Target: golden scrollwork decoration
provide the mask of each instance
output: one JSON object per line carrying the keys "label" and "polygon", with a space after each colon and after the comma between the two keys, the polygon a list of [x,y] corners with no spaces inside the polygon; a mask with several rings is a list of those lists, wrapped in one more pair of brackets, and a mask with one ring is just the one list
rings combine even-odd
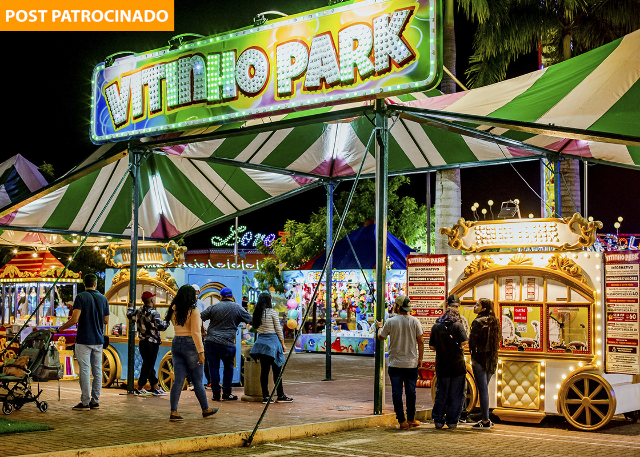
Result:
{"label": "golden scrollwork decoration", "polygon": [[[144,264],[148,265],[152,263],[160,265],[165,268],[177,266],[185,261],[185,255],[187,247],[178,245],[175,241],[172,240],[165,244],[143,245],[138,247],[139,258],[138,259],[138,264]],[[105,255],[105,261],[107,265],[116,268],[123,268],[130,264],[128,261],[123,261],[117,262],[113,259],[117,256],[119,250],[124,249],[129,249],[129,245],[119,245],[111,242],[101,253]],[[151,262],[143,260],[144,252],[149,252],[149,250],[156,251],[151,254],[155,256],[160,256],[162,249],[172,258],[166,261],[153,261]]]}
{"label": "golden scrollwork decoration", "polygon": [[480,259],[472,261],[464,270],[464,276],[461,281],[463,281],[467,279],[473,275],[479,272],[486,270],[495,266],[495,262],[491,257],[487,256],[482,256]]}
{"label": "golden scrollwork decoration", "polygon": [[535,264],[534,263],[531,257],[528,257],[523,254],[518,254],[513,256],[510,260],[507,265],[514,266],[532,266]]}
{"label": "golden scrollwork decoration", "polygon": [[579,280],[583,283],[587,283],[587,280],[583,273],[582,268],[578,265],[571,259],[564,255],[558,253],[550,257],[548,265],[545,267],[547,268],[559,271]]}
{"label": "golden scrollwork decoration", "polygon": [[167,267],[171,267],[179,265],[185,261],[185,254],[187,250],[187,246],[179,246],[175,241],[171,240],[166,244],[162,247],[173,257],[172,261],[167,262],[162,266]]}
{"label": "golden scrollwork decoration", "polygon": [[170,289],[177,293],[178,289],[175,279],[168,273],[163,269],[158,269],[156,273],[156,279],[167,285]]}
{"label": "golden scrollwork decoration", "polygon": [[463,248],[463,243],[462,238],[468,233],[469,229],[475,222],[470,221],[465,221],[465,218],[460,218],[457,224],[450,228],[444,227],[440,228],[439,232],[444,235],[448,236],[449,240],[448,243],[451,248],[457,250]]}
{"label": "golden scrollwork decoration", "polygon": [[121,282],[128,281],[130,276],[129,271],[130,270],[124,269],[121,270],[115,274],[113,279],[112,280],[112,285],[115,285]]}
{"label": "golden scrollwork decoration", "polygon": [[583,247],[588,247],[594,244],[596,237],[596,231],[604,226],[601,221],[589,221],[583,217],[579,213],[575,213],[571,218],[563,218],[572,233],[579,235],[577,242],[573,244],[565,243],[562,247],[562,249],[575,249]]}

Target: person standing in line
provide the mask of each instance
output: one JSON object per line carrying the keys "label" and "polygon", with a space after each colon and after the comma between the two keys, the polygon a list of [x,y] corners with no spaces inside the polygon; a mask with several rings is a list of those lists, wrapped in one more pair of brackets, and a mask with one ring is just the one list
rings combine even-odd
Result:
{"label": "person standing in line", "polygon": [[[388,352],[389,356],[389,366],[388,371],[392,387],[392,398],[396,417],[402,430],[419,426],[421,421],[415,420],[416,402],[416,387],[418,376],[418,367],[422,364],[424,349],[423,330],[419,320],[409,314],[412,310],[409,297],[400,294],[395,300],[394,309],[394,316],[386,320],[384,327],[380,321],[375,322],[378,340],[382,342],[390,337]],[[402,399],[403,387],[406,399],[406,419]]]}
{"label": "person standing in line", "polygon": [[472,365],[475,381],[479,394],[482,419],[471,428],[484,429],[492,428],[494,424],[489,419],[489,404],[488,385],[497,368],[500,337],[500,328],[498,320],[495,315],[493,301],[487,298],[480,298],[474,308],[474,312],[478,315],[471,325],[469,344],[471,355]]}
{"label": "person standing in line", "polygon": [[[199,285],[194,284],[191,286],[195,289],[197,298],[196,307],[199,311],[201,315],[207,307],[203,301],[199,297],[201,289]],[[211,387],[210,372],[208,364],[208,360],[205,356],[204,370],[204,374],[206,379],[206,387]],[[203,338],[206,336],[206,330],[209,325],[209,320],[202,320],[203,328],[202,330]],[[193,384],[189,381],[189,390],[193,390]]]}
{"label": "person standing in line", "polygon": [[[59,327],[58,332],[63,331],[77,323],[77,332],[74,352],[79,366],[79,381],[81,389],[81,402],[71,409],[78,411],[87,411],[99,408],[99,400],[102,384],[102,364],[104,337],[104,328],[108,328],[109,318],[109,309],[106,297],[97,290],[97,276],[91,273],[86,275],[83,279],[85,290],[76,296],[73,306],[73,313],[66,323]],[[93,374],[93,382],[91,382],[91,374]]]}
{"label": "person standing in line", "polygon": [[[263,403],[268,403],[270,395],[268,379],[270,370],[273,370],[273,376],[274,384],[276,383],[281,372],[281,368],[285,360],[284,353],[287,349],[284,340],[282,329],[277,311],[272,306],[272,299],[270,293],[264,292],[259,295],[253,315],[253,326],[257,331],[258,335],[256,341],[251,350],[251,356],[260,360],[261,366],[261,371],[260,380],[263,397]],[[272,399],[272,402],[293,402],[292,398],[286,396],[284,392],[282,381],[277,386],[277,399]]]}
{"label": "person standing in line", "polygon": [[[220,291],[221,301],[208,307],[202,314],[202,319],[210,321],[205,340],[205,348],[209,364],[211,385],[214,401],[233,401],[239,398],[232,394],[232,386],[234,362],[236,354],[236,333],[240,322],[251,323],[253,318],[243,307],[233,301],[233,291],[227,287],[223,287]],[[221,394],[220,381],[220,364],[221,360],[223,364],[223,385]]]}
{"label": "person standing in line", "polygon": [[169,326],[169,322],[163,321],[155,308],[156,302],[156,295],[146,290],[141,297],[143,303],[142,307],[135,310],[131,307],[127,312],[127,318],[133,323],[137,325],[139,340],[139,351],[143,361],[140,371],[138,382],[138,388],[133,391],[137,395],[144,395],[148,393],[144,388],[148,380],[152,387],[151,394],[158,396],[166,396],[167,394],[159,385],[155,369],[155,365],[161,341],[160,331],[166,330]]}
{"label": "person standing in line", "polygon": [[174,369],[174,380],[170,393],[170,403],[171,407],[170,422],[185,420],[178,413],[178,405],[183,385],[188,373],[194,384],[194,390],[202,411],[202,416],[206,418],[216,413],[219,408],[209,408],[203,383],[203,372],[202,368],[205,358],[201,332],[202,324],[200,314],[196,308],[196,294],[194,288],[189,285],[183,285],[174,298],[165,318],[167,322],[171,321],[175,329],[175,335],[173,339],[171,352]]}
{"label": "person standing in line", "polygon": [[459,312],[460,301],[458,295],[450,295],[447,300],[448,308],[432,327],[429,343],[429,347],[436,352],[436,394],[432,414],[436,429],[442,429],[445,423],[451,429],[456,428],[464,405],[464,390],[466,386],[466,367],[464,359],[463,350],[467,343],[467,336]]}

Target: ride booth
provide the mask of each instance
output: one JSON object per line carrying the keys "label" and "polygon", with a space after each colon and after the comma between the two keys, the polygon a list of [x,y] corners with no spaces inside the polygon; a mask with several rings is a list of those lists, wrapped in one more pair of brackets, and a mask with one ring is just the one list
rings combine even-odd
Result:
{"label": "ride booth", "polygon": [[[141,296],[146,291],[156,294],[156,310],[164,317],[180,286],[184,284],[200,285],[199,298],[208,306],[220,301],[220,290],[224,287],[229,287],[234,291],[236,302],[253,288],[253,272],[244,270],[178,266],[171,267],[170,265],[184,265],[182,256],[186,248],[158,244],[138,247],[138,265],[144,265],[137,270],[136,287],[136,307],[142,306]],[[109,303],[111,332],[109,345],[103,354],[103,386],[107,387],[127,379],[128,353],[127,316],[130,277],[127,255],[129,247],[109,246],[108,264],[118,266],[106,270],[105,284],[110,286],[105,295]],[[161,388],[169,391],[174,379],[173,365],[171,355],[171,345],[174,332],[172,324],[166,331],[160,332],[162,340],[155,366]],[[242,384],[241,344],[248,337],[240,326],[237,331],[236,344],[236,355],[233,379],[233,384]],[[142,363],[136,335],[134,375],[137,380]],[[222,364],[219,372],[222,378]]]}
{"label": "ride booth", "polygon": [[[590,250],[601,222],[588,222],[577,213],[571,218],[466,222],[462,219],[453,228],[440,230],[449,237],[449,245],[466,253],[447,257],[449,293],[461,296],[460,312],[467,332],[475,316],[472,306],[481,297],[492,299],[502,326],[498,368],[489,386],[490,405],[494,414],[506,421],[539,423],[547,414],[562,414],[571,425],[581,430],[596,430],[607,424],[615,414],[631,413],[640,409],[640,367],[638,357],[638,280],[640,263],[637,251],[596,252]],[[471,408],[479,405],[468,356],[468,403]],[[498,249],[502,252],[482,252],[487,249]],[[435,381],[431,391],[435,395]]]}

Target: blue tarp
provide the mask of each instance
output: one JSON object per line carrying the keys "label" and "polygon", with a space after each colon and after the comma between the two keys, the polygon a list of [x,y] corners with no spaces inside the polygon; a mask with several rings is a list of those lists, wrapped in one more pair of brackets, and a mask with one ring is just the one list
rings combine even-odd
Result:
{"label": "blue tarp", "polygon": [[[375,223],[369,223],[351,232],[348,236],[357,255],[363,269],[374,269],[376,266],[376,250],[375,227]],[[387,233],[387,255],[393,269],[402,269],[406,268],[406,255],[414,250],[390,233]],[[358,265],[346,237],[345,237],[336,244],[333,257],[333,270],[339,270],[358,269]],[[300,270],[321,270],[325,262],[326,254],[324,252],[300,267]]]}

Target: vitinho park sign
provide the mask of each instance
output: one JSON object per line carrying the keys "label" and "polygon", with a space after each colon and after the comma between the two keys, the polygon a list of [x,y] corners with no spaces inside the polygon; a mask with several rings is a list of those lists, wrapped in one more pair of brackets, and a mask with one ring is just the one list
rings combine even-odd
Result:
{"label": "vitinho park sign", "polygon": [[338,4],[269,22],[263,25],[199,39],[183,44],[175,49],[168,47],[117,59],[110,67],[102,63],[95,68],[92,76],[91,139],[97,144],[165,133],[268,116],[279,116],[303,110],[314,113],[328,111],[335,105],[428,90],[439,84],[442,68],[441,53],[440,2],[436,0],[365,0]]}

